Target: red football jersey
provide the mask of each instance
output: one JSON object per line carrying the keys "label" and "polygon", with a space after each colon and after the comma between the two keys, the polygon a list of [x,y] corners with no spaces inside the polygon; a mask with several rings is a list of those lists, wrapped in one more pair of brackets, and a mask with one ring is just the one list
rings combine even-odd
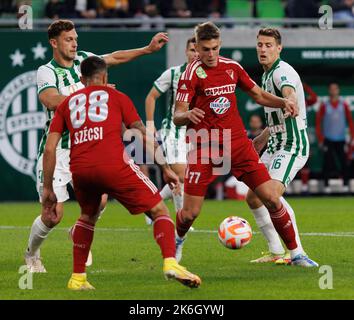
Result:
{"label": "red football jersey", "polygon": [[205,113],[204,119],[198,124],[189,123],[187,128],[198,130],[203,128],[208,130],[215,129],[231,129],[231,138],[234,139],[246,135],[246,131],[238,110],[237,105],[235,91],[238,85],[242,90],[247,91],[253,88],[255,83],[249,76],[240,64],[232,60],[220,56],[217,67],[208,67],[199,59],[189,64],[184,72],[181,76],[179,81],[176,101],[184,102],[188,102],[190,110],[196,107],[203,110]]}
{"label": "red football jersey", "polygon": [[90,86],[76,92],[65,99],[56,111],[50,127],[50,132],[57,132],[61,133],[68,128],[70,134],[71,142],[70,165],[72,173],[81,168],[94,167],[98,165],[114,165],[118,166],[124,163],[123,157],[124,147],[121,134],[122,130],[122,122],[128,127],[131,123],[141,120],[134,105],[128,96],[112,88],[105,86]]}

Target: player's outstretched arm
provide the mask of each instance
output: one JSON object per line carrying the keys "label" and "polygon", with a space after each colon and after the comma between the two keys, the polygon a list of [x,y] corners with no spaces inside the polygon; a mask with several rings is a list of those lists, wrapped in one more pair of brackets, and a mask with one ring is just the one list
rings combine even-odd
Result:
{"label": "player's outstretched arm", "polygon": [[43,175],[44,181],[43,185],[46,189],[50,190],[54,189],[52,184],[53,180],[53,176],[56,163],[56,148],[61,138],[61,134],[57,132],[51,132],[53,133],[49,133],[46,143],[43,156]]}
{"label": "player's outstretched arm", "polygon": [[146,128],[142,121],[135,121],[129,125],[129,129],[133,129],[137,130],[141,133],[143,142],[144,149],[148,154],[156,163],[162,167],[163,166],[167,163],[165,158],[163,154],[163,152],[155,138],[154,132],[151,131]]}
{"label": "player's outstretched arm", "polygon": [[176,126],[182,126],[186,125],[190,122],[197,124],[199,123],[203,120],[205,113],[204,111],[198,108],[194,108],[191,110],[189,110],[189,103],[185,102],[176,101],[176,105],[174,115],[173,121]]}
{"label": "player's outstretched arm", "polygon": [[[296,93],[294,88],[286,85],[282,87],[282,96],[292,103],[295,107],[295,111],[298,115],[298,106]],[[290,115],[292,114],[287,114]],[[285,115],[286,117],[286,114]]]}
{"label": "player's outstretched arm", "polygon": [[160,32],[155,35],[147,46],[140,48],[128,50],[121,50],[113,52],[114,53],[104,54],[103,58],[108,66],[111,66],[128,62],[140,56],[153,53],[161,49],[168,41],[168,37],[167,33]]}
{"label": "player's outstretched arm", "polygon": [[254,147],[258,154],[259,153],[263,150],[263,149],[267,143],[269,138],[269,129],[267,126],[262,132],[262,133],[255,138],[254,138],[252,142]]}
{"label": "player's outstretched arm", "polygon": [[44,214],[48,216],[51,220],[56,221],[56,216],[57,218],[55,207],[56,209],[57,200],[56,196],[53,190],[53,176],[55,168],[56,162],[56,148],[58,143],[61,138],[61,134],[56,132],[49,134],[47,140],[43,156],[43,176],[44,182],[43,186],[42,203],[42,209]]}
{"label": "player's outstretched arm", "polygon": [[178,177],[172,170],[168,164],[163,154],[162,148],[159,145],[155,138],[153,133],[147,133],[146,127],[144,125],[141,121],[136,121],[129,125],[129,129],[135,129],[139,131],[142,135],[143,139],[143,143],[145,151],[151,156],[160,167],[163,173],[164,179],[166,183],[168,183],[171,189],[176,194],[181,194],[181,191]]}
{"label": "player's outstretched arm", "polygon": [[281,108],[285,109],[285,113],[295,118],[298,114],[298,106],[292,101],[285,98],[281,98],[274,95],[265,91],[262,89],[257,85],[255,85],[252,89],[248,90],[247,93],[255,102],[263,106],[266,106],[274,108]]}
{"label": "player's outstretched arm", "polygon": [[56,88],[50,88],[43,90],[39,95],[39,99],[42,104],[48,109],[52,111],[55,111],[58,106],[66,99],[66,96],[60,94]]}
{"label": "player's outstretched arm", "polygon": [[150,91],[146,97],[145,102],[145,108],[146,118],[146,122],[149,123],[153,124],[153,127],[156,132],[156,129],[154,123],[154,114],[156,105],[156,101],[160,96],[161,95],[158,90],[154,87],[152,87]]}

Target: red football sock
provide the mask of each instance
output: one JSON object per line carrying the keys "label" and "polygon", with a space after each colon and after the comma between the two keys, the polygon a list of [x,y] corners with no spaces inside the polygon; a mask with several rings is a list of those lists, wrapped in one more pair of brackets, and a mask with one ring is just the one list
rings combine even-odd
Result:
{"label": "red football sock", "polygon": [[187,232],[188,232],[194,221],[186,222],[183,221],[182,216],[182,210],[184,209],[182,209],[178,211],[176,215],[176,230],[179,237],[184,237]]}
{"label": "red football sock", "polygon": [[282,204],[280,209],[279,210],[271,211],[269,209],[270,216],[274,226],[276,230],[284,242],[287,248],[290,250],[296,249],[298,245],[297,244],[296,240],[295,233],[291,219],[287,210]]}
{"label": "red football sock", "polygon": [[73,273],[85,273],[85,266],[93,238],[94,232],[94,224],[84,221],[79,219],[74,226],[72,231],[73,249]]}
{"label": "red football sock", "polygon": [[174,224],[171,218],[167,215],[162,215],[157,217],[154,221],[153,225],[154,233],[154,237],[156,241],[160,247],[162,254],[163,258],[168,258],[175,257],[176,248],[175,247],[175,231]]}

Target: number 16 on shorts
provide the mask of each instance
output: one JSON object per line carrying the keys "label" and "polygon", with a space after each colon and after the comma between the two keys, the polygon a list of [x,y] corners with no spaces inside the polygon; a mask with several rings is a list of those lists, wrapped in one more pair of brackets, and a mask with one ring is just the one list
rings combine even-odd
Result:
{"label": "number 16 on shorts", "polygon": [[281,160],[283,159],[279,158],[278,158],[274,159],[274,160],[272,164],[271,169],[275,169],[276,170],[280,168],[281,166]]}

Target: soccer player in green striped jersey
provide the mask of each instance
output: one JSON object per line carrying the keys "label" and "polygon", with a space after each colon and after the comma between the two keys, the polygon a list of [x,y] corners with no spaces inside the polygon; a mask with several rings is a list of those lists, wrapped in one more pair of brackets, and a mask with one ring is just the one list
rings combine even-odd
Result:
{"label": "soccer player in green striped jersey", "polygon": [[195,37],[187,39],[185,54],[186,54],[187,62],[181,65],[172,67],[163,72],[160,76],[154,83],[145,101],[147,127],[153,128],[155,130],[154,120],[154,116],[156,101],[162,94],[169,92],[169,100],[166,118],[163,120],[160,132],[167,162],[179,178],[181,186],[181,194],[173,194],[167,183],[161,191],[160,194],[163,199],[167,199],[173,197],[176,212],[182,208],[183,204],[183,188],[187,157],[186,132],[186,126],[176,126],[173,122],[173,118],[175,107],[175,102],[179,79],[181,75],[185,70],[188,63],[190,63],[197,58],[198,55],[195,48]]}
{"label": "soccer player in green striped jersey", "polygon": [[[49,42],[53,50],[53,59],[49,62],[38,69],[37,76],[37,82],[39,99],[46,110],[47,116],[45,131],[40,144],[37,165],[37,190],[41,202],[41,197],[43,190],[43,151],[46,143],[48,131],[57,106],[69,95],[84,87],[80,80],[81,75],[80,68],[80,64],[85,58],[95,54],[84,51],[78,51],[78,36],[76,32],[74,24],[68,20],[56,20],[48,27],[48,34]],[[61,221],[63,214],[63,204],[69,197],[66,185],[72,182],[72,177],[69,168],[70,143],[68,132],[65,132],[62,137],[58,145],[57,155],[53,183],[54,191],[56,195],[58,202],[56,206],[56,216],[47,216],[43,213],[35,219],[32,226],[25,257],[26,264],[30,272],[46,272],[40,258],[40,246],[51,230]],[[148,46],[136,49],[117,51],[110,53],[101,56],[109,67],[115,65],[128,62],[140,56],[152,53],[161,49],[168,40],[167,33],[158,33],[152,39]],[[104,207],[107,197],[102,198],[101,209]]]}
{"label": "soccer player in green striped jersey", "polygon": [[266,150],[261,157],[262,162],[266,165],[270,175],[277,185],[275,197],[279,197],[288,211],[292,221],[296,235],[296,241],[302,252],[291,261],[285,251],[268,213],[267,209],[257,196],[250,190],[247,195],[246,200],[254,215],[258,226],[268,242],[269,252],[265,252],[262,257],[251,261],[256,263],[265,262],[288,263],[308,267],[316,267],[317,263],[308,258],[302,247],[300,240],[293,209],[282,196],[290,182],[294,179],[297,173],[305,164],[309,156],[309,143],[306,131],[307,124],[306,119],[306,107],[303,86],[298,73],[287,63],[280,59],[280,53],[282,49],[280,32],[276,29],[266,28],[260,30],[257,37],[257,53],[259,61],[265,71],[262,78],[262,88],[270,93],[293,101],[299,107],[299,115],[294,118],[288,116],[281,109],[264,107],[267,127],[259,136],[254,139],[254,145],[258,153],[267,144]]}

